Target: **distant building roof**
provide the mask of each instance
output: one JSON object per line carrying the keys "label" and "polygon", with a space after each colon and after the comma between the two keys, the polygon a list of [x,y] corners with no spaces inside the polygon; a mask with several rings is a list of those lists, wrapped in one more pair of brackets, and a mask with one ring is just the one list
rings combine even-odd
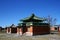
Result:
{"label": "distant building roof", "polygon": [[13,23],[10,27],[16,27]]}
{"label": "distant building roof", "polygon": [[54,27],[60,27],[60,25],[54,25]]}

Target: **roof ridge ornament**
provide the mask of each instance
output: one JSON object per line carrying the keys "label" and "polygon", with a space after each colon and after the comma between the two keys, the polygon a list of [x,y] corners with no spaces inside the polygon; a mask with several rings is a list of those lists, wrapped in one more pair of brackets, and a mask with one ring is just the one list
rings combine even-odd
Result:
{"label": "roof ridge ornament", "polygon": [[32,13],[32,17],[36,16],[34,15],[36,14]]}

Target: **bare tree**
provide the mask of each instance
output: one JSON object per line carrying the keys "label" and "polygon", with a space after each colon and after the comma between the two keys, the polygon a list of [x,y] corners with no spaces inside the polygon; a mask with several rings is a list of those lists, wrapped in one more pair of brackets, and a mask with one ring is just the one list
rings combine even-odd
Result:
{"label": "bare tree", "polygon": [[56,24],[57,19],[55,17],[53,20],[53,25],[57,25]]}
{"label": "bare tree", "polygon": [[54,26],[56,23],[56,18],[53,19],[51,16],[48,16],[47,18],[47,22],[51,25],[49,26]]}

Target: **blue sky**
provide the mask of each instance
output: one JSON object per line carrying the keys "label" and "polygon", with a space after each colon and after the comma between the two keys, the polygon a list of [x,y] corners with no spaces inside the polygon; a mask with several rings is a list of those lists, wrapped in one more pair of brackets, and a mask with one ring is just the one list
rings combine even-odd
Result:
{"label": "blue sky", "polygon": [[0,0],[0,26],[4,26],[2,27],[8,26],[12,24],[13,24],[17,25],[20,21],[19,20],[28,16],[32,14],[33,12],[36,16],[40,17],[44,17],[42,16],[47,17],[49,14],[52,18],[56,18],[57,20],[56,24],[60,24],[60,0]]}

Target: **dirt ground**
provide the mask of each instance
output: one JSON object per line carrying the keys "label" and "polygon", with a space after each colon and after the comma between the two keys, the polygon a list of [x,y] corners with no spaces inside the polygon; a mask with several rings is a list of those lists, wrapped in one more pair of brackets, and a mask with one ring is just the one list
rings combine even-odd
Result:
{"label": "dirt ground", "polygon": [[4,33],[0,34],[0,40],[60,40],[60,35],[56,34],[51,34],[43,35],[31,36],[23,36],[15,34],[7,34],[5,33],[3,34]]}

